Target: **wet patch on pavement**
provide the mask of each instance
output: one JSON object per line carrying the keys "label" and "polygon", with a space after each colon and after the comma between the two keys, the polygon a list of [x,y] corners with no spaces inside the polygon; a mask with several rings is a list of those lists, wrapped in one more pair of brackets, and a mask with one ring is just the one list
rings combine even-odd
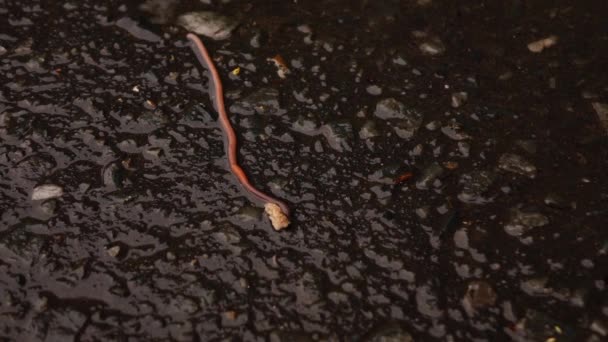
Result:
{"label": "wet patch on pavement", "polygon": [[[536,2],[398,1],[125,1],[23,2],[0,0],[0,337],[10,340],[210,340],[235,338],[260,341],[309,340],[423,341],[432,340],[600,341],[608,336],[607,276],[608,152],[605,22],[599,5],[543,1]],[[255,185],[288,203],[293,211],[291,227],[274,232],[260,202],[248,197],[228,169],[222,135],[210,97],[208,72],[199,65],[188,44],[184,27],[201,34],[224,80],[226,103],[239,138],[241,163]]]}

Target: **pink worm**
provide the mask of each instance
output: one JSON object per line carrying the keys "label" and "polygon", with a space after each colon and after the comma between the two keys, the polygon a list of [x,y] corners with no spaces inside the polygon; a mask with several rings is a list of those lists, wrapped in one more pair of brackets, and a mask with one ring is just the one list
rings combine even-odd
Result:
{"label": "pink worm", "polygon": [[209,54],[201,40],[194,34],[190,33],[186,36],[193,44],[192,48],[202,66],[206,66],[211,74],[215,92],[215,99],[216,109],[219,114],[219,119],[228,143],[227,150],[228,161],[232,172],[247,191],[255,197],[267,203],[273,203],[278,205],[285,215],[289,216],[290,211],[288,206],[282,201],[272,197],[255,188],[250,182],[242,168],[239,166],[237,156],[237,137],[228,117],[225,107],[223,95],[223,87],[218,73]]}

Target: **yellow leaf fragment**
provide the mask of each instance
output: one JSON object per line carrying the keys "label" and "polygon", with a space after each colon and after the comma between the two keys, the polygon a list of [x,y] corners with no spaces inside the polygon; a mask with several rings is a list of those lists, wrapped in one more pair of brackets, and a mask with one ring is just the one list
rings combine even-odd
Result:
{"label": "yellow leaf fragment", "polygon": [[270,58],[266,59],[270,62],[274,63],[277,68],[277,75],[281,78],[286,78],[286,75],[290,73],[290,71],[282,56],[278,54],[272,58]]}
{"label": "yellow leaf fragment", "polygon": [[556,44],[558,40],[558,37],[554,35],[547,37],[546,38],[535,41],[528,44],[528,48],[531,52],[535,53],[539,53],[541,52],[546,48],[548,48]]}
{"label": "yellow leaf fragment", "polygon": [[268,215],[274,229],[278,231],[287,227],[290,223],[289,218],[283,213],[281,209],[277,204],[273,203],[265,203],[265,211]]}

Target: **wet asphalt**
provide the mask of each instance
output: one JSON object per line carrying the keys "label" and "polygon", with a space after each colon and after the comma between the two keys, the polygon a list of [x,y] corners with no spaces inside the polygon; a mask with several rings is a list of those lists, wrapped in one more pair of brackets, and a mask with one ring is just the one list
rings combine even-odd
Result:
{"label": "wet asphalt", "polygon": [[[432,0],[224,1],[22,1],[0,0],[0,339],[10,341],[225,341],[601,341],[608,338],[608,179],[608,75],[605,70],[608,35],[603,1],[436,1]],[[223,80],[227,107],[239,140],[240,163],[256,187],[286,202],[292,210],[290,227],[275,232],[260,202],[246,193],[229,170],[207,70],[199,64],[185,35],[196,31],[208,47]]]}

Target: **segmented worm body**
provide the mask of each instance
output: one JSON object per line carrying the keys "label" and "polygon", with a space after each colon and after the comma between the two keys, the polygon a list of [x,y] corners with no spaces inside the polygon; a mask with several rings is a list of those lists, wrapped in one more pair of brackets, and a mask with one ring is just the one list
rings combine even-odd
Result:
{"label": "segmented worm body", "polygon": [[202,66],[206,67],[210,71],[215,93],[215,105],[218,113],[221,126],[227,139],[226,151],[231,171],[247,191],[255,197],[267,203],[273,203],[279,206],[285,215],[289,216],[289,208],[284,202],[266,194],[254,187],[251,183],[243,170],[238,164],[237,151],[237,137],[228,117],[225,107],[223,95],[223,88],[220,77],[210,56],[203,43],[195,34],[190,33],[186,36],[193,44],[192,48]]}

